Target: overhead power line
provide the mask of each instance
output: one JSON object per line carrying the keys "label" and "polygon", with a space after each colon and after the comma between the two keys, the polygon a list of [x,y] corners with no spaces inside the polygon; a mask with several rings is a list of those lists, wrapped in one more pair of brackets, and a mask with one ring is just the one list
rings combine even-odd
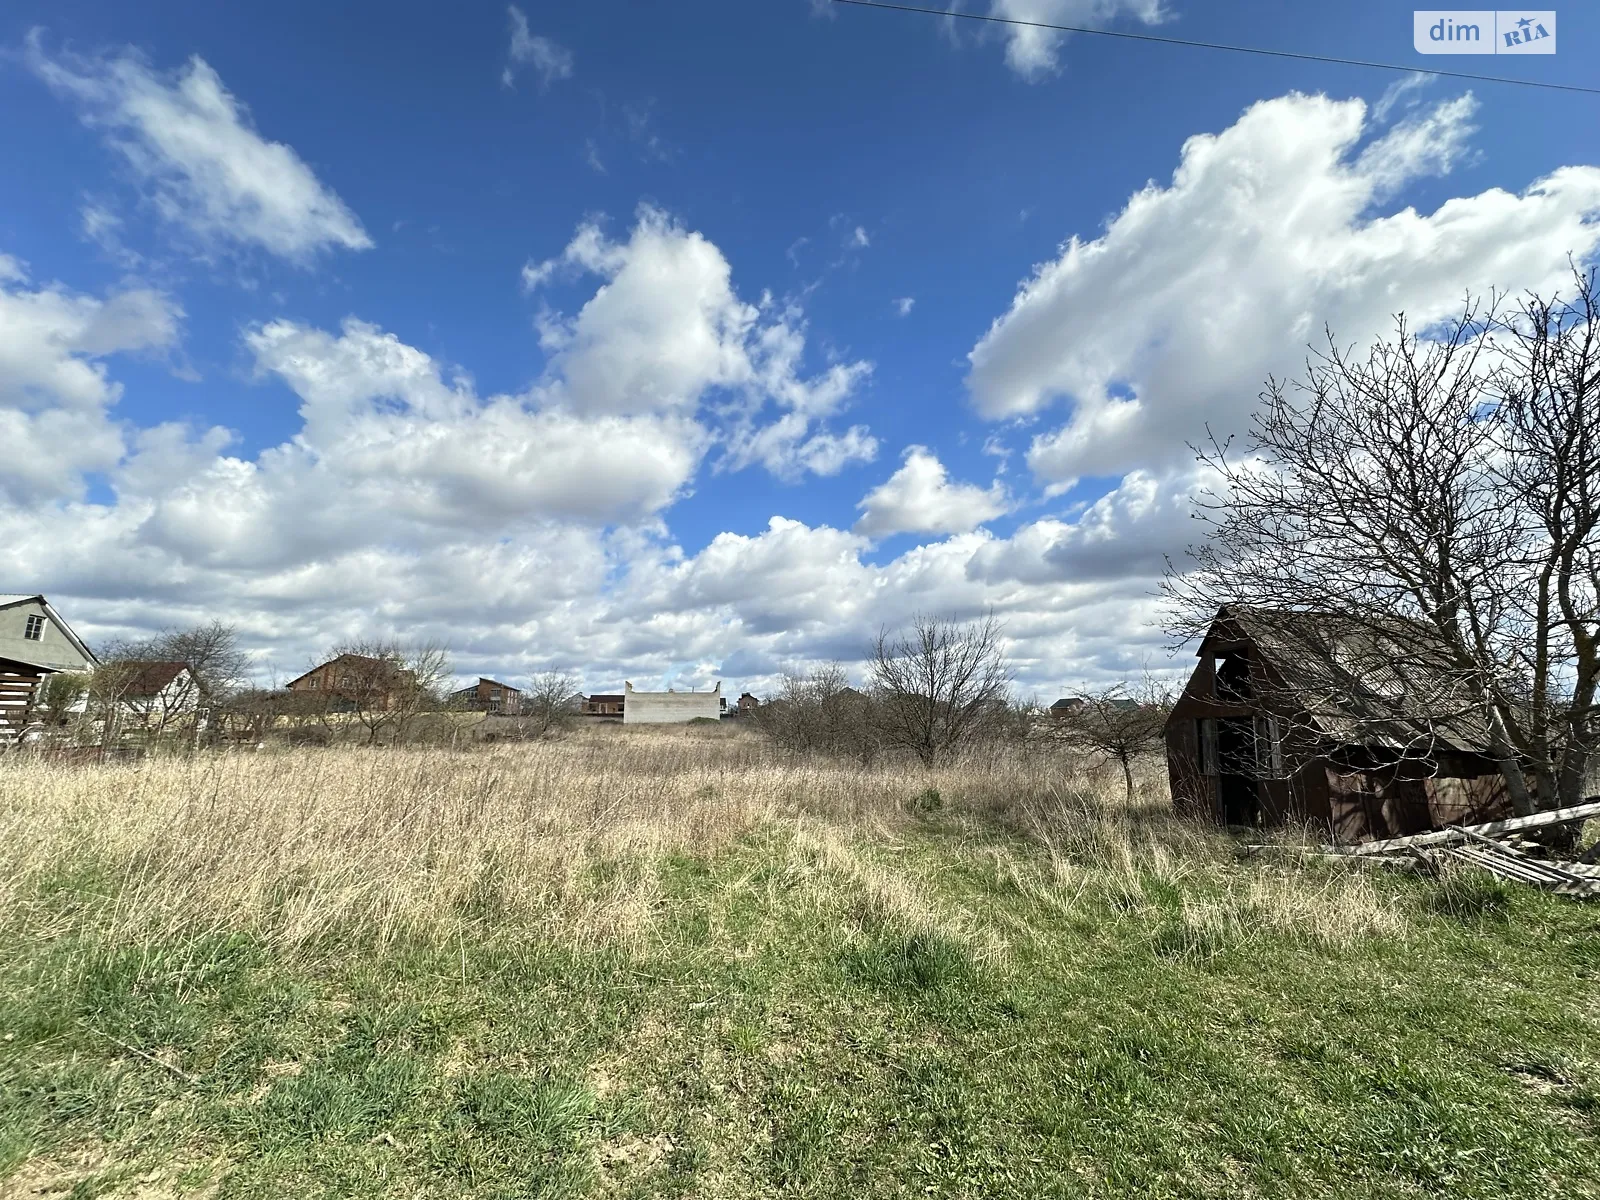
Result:
{"label": "overhead power line", "polygon": [[888,2],[884,0],[831,0],[836,4],[1047,30],[1263,56],[1362,67],[1413,74],[1424,74],[1482,82],[1497,83],[1600,96],[1600,89],[1570,84],[1478,74],[1374,61],[1179,38],[1129,31],[1050,23],[971,12],[956,11]]}

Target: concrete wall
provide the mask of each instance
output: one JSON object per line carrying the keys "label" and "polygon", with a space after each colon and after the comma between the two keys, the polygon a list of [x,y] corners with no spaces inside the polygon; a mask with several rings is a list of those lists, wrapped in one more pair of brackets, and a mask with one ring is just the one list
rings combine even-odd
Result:
{"label": "concrete wall", "polygon": [[665,724],[684,723],[697,718],[720,719],[722,694],[720,681],[714,690],[707,692],[644,692],[633,690],[631,683],[625,683],[623,724]]}
{"label": "concrete wall", "polygon": [[50,670],[77,671],[88,669],[90,665],[55,624],[47,618],[39,641],[28,640],[24,636],[27,618],[32,615],[45,616],[44,606],[37,602],[27,602],[0,609],[0,657],[44,667]]}

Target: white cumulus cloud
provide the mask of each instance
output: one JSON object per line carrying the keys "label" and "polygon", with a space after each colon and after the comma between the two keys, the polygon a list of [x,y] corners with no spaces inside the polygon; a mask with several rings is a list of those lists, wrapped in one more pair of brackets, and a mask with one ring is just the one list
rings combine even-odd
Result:
{"label": "white cumulus cloud", "polygon": [[247,109],[229,92],[216,72],[197,55],[177,72],[158,72],[132,50],[110,56],[48,55],[37,32],[27,42],[27,61],[40,78],[77,105],[85,123],[103,132],[109,145],[124,159],[162,217],[188,231],[207,247],[233,243],[254,246],[299,263],[328,248],[367,249],[373,244],[358,219],[287,144],[267,140],[253,128]]}
{"label": "white cumulus cloud", "polygon": [[805,321],[799,309],[744,302],[733,288],[731,266],[715,243],[646,205],[626,241],[612,240],[597,222],[585,222],[559,256],[523,267],[524,287],[534,291],[561,279],[595,274],[604,283],[572,317],[549,312],[542,317],[542,341],[552,356],[547,388],[564,403],[581,413],[695,413],[714,404],[721,420],[725,470],[760,464],[781,477],[795,478],[808,472],[833,474],[850,462],[871,460],[877,445],[863,425],[835,434],[827,421],[843,410],[872,369],[866,361],[835,363],[814,376],[804,373]]}
{"label": "white cumulus cloud", "polygon": [[1011,68],[1026,79],[1037,80],[1056,70],[1059,64],[1059,51],[1068,34],[1041,25],[1065,25],[1092,28],[1108,26],[1119,18],[1128,17],[1147,25],[1159,23],[1167,15],[1161,0],[991,0],[990,15],[1010,21],[1035,22],[1039,25],[1021,24],[1005,27],[1006,61]]}
{"label": "white cumulus cloud", "polygon": [[83,473],[115,466],[124,451],[122,428],[109,416],[122,388],[109,379],[104,359],[117,353],[166,349],[177,343],[183,312],[171,299],[150,289],[138,288],[115,293],[104,299],[73,292],[58,283],[30,286],[27,270],[17,260],[0,254],[0,448],[0,499],[23,505],[83,494]]}
{"label": "white cumulus cloud", "polygon": [[1134,469],[1162,470],[1189,457],[1185,444],[1202,436],[1206,423],[1221,431],[1242,431],[1267,374],[1294,374],[1326,323],[1346,345],[1384,333],[1399,310],[1421,328],[1456,311],[1465,292],[1557,287],[1566,275],[1568,254],[1587,259],[1600,245],[1600,168],[1567,166],[1515,193],[1494,189],[1449,200],[1432,212],[1376,210],[1376,203],[1413,179],[1448,172],[1470,151],[1471,98],[1445,101],[1361,145],[1368,130],[1363,102],[1293,95],[1254,104],[1225,132],[1190,137],[1169,184],[1152,183],[1134,195],[1098,238],[1067,240],[1058,258],[1041,265],[970,353],[969,389],[979,413],[997,419],[1034,415],[1060,402],[1070,409],[1066,424],[1035,436],[1027,458],[1036,477],[1057,491],[1085,476],[1119,476]]}
{"label": "white cumulus cloud", "polygon": [[987,488],[951,481],[941,460],[925,447],[915,444],[906,450],[902,466],[886,481],[866,495],[857,506],[862,512],[854,531],[876,539],[898,533],[966,533],[1009,511],[1009,498],[1000,483]]}

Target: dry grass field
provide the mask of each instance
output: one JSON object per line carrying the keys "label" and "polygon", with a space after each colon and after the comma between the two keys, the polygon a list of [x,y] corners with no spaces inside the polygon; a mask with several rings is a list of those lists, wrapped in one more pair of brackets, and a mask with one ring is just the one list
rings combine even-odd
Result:
{"label": "dry grass field", "polygon": [[748,731],[605,727],[549,742],[449,750],[298,749],[78,769],[0,759],[0,1197],[231,1196],[1548,1196],[1600,1195],[1600,911],[1465,875],[1430,881],[1245,854],[1225,835],[1174,820],[1157,763],[1130,807],[1120,784],[1052,751],[1009,748],[941,770],[785,759]]}

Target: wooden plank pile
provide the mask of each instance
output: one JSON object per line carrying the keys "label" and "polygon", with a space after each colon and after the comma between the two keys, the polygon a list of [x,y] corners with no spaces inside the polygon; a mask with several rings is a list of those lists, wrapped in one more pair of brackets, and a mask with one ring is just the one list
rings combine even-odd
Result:
{"label": "wooden plank pile", "polygon": [[1534,815],[1471,826],[1456,826],[1421,834],[1347,846],[1324,845],[1319,852],[1327,856],[1403,865],[1412,863],[1435,871],[1446,862],[1459,861],[1503,878],[1569,896],[1600,899],[1600,842],[1583,854],[1560,854],[1534,832],[1550,833],[1600,815],[1600,800],[1590,800],[1584,804]]}

